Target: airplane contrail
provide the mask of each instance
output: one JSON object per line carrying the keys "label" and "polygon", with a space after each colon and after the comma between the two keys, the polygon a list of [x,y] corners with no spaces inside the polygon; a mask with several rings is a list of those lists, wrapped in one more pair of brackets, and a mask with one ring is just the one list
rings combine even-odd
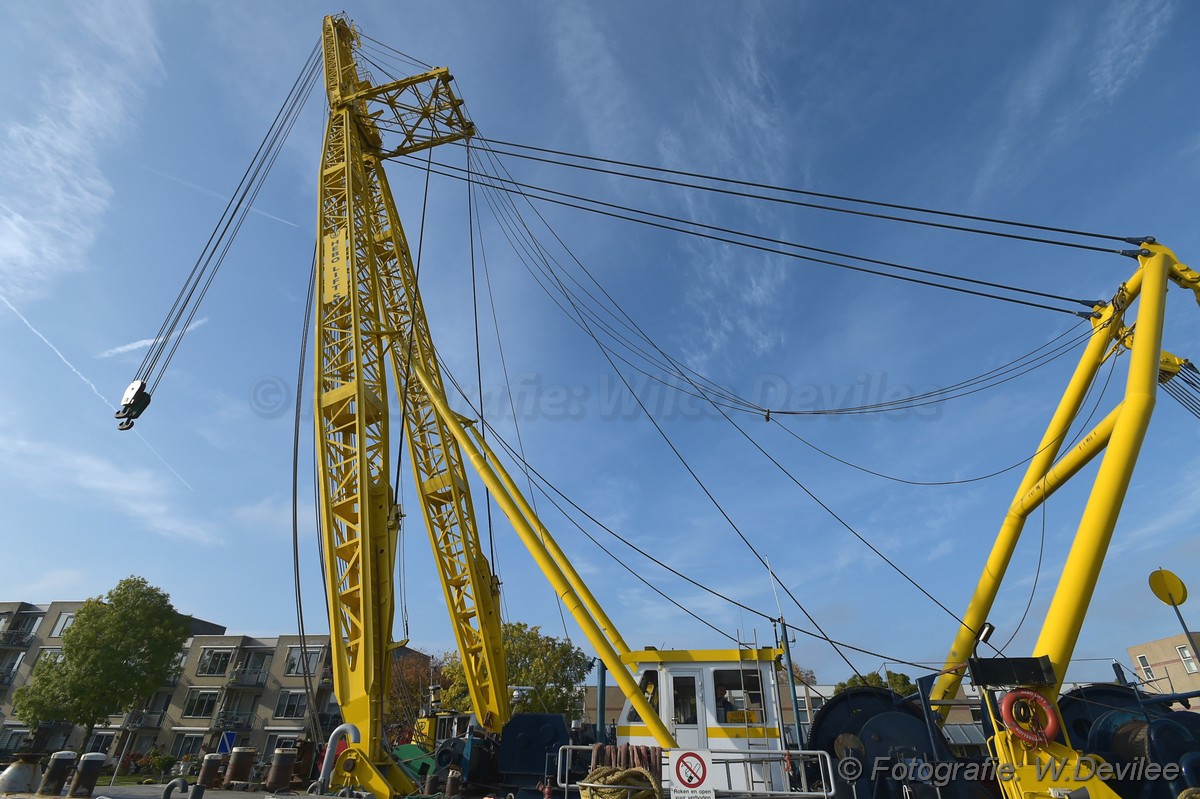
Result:
{"label": "airplane contrail", "polygon": [[[64,356],[62,352],[39,331],[32,324],[5,296],[0,295],[0,301],[6,306],[23,322],[26,327],[47,345],[68,368],[85,383],[100,400],[112,411],[116,410],[115,406],[100,392],[94,383],[83,374]],[[138,431],[138,436],[149,450],[190,490],[194,491],[192,486],[156,451]]]}
{"label": "airplane contrail", "polygon": [[[228,202],[230,198],[186,180],[143,165],[138,164],[142,169],[167,179],[181,184],[212,197]],[[298,228],[299,225],[266,212],[251,206],[249,211],[290,226]]]}
{"label": "airplane contrail", "polygon": [[[146,348],[162,340],[161,338],[150,338],[136,341],[105,350],[96,356],[98,358],[107,358],[111,356]],[[208,318],[204,317],[190,324],[181,332],[175,332],[169,335],[166,339],[176,338],[181,336],[208,322]]]}

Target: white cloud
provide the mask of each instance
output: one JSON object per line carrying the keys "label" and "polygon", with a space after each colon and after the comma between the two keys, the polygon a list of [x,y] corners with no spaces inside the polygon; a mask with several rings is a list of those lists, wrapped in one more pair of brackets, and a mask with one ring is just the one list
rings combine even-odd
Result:
{"label": "white cloud", "polygon": [[0,435],[0,464],[12,478],[47,496],[61,497],[65,492],[74,496],[80,505],[90,504],[122,514],[147,531],[167,537],[205,544],[217,543],[217,539],[207,524],[187,519],[172,502],[173,492],[159,475],[143,468],[134,468],[86,453],[77,448],[63,449],[43,441],[36,442],[13,435]]}
{"label": "white cloud", "polygon": [[82,268],[113,191],[100,168],[102,150],[128,131],[134,106],[145,83],[162,72],[148,3],[99,2],[76,10],[78,15],[60,39],[48,41],[37,102],[30,104],[37,116],[8,122],[0,131],[0,277],[10,298],[18,300],[39,294],[63,274]]}
{"label": "white cloud", "polygon": [[590,149],[600,152],[621,152],[623,147],[611,143],[615,140],[620,141],[628,135],[632,103],[622,78],[623,71],[620,63],[614,55],[590,7],[584,4],[557,4],[551,22],[555,53],[560,73],[567,85],[567,92],[586,130]]}
{"label": "white cloud", "polygon": [[1172,0],[1160,0],[1156,2],[1134,4],[1120,3],[1113,4],[1104,20],[1088,73],[1094,99],[1111,102],[1142,69],[1155,43],[1165,32],[1175,9]]}
{"label": "white cloud", "polygon": [[1054,25],[1046,26],[1041,42],[1023,67],[1012,74],[1002,108],[997,133],[974,183],[971,200],[975,204],[990,192],[1034,170],[1042,157],[1073,139],[1096,113],[1113,102],[1143,70],[1157,42],[1167,31],[1174,8],[1173,0],[1159,0],[1153,3],[1132,5],[1115,1],[1093,30],[1087,24],[1089,17],[1065,10]]}

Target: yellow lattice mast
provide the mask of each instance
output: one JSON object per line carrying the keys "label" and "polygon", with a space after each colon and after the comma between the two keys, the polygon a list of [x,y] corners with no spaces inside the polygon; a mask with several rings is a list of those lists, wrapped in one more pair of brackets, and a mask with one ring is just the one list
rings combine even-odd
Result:
{"label": "yellow lattice mast", "polygon": [[[401,390],[405,425],[420,498],[480,722],[497,731],[510,714],[497,608],[498,586],[480,552],[462,455],[419,384],[405,380],[414,364],[441,390],[441,378],[418,291],[412,261],[382,166],[383,159],[471,136],[472,129],[451,89],[449,75],[444,68],[376,87],[358,70],[352,50],[357,36],[345,19],[330,17],[324,20],[323,42],[329,114],[320,171],[318,269],[315,336],[315,409],[322,533],[329,593],[335,688],[344,719],[359,728],[362,740],[342,757],[334,780],[365,786],[377,796],[411,792],[414,787],[383,750],[383,716],[392,652],[393,581],[399,514],[390,482],[387,366]],[[385,152],[377,120],[399,130],[399,144]]]}

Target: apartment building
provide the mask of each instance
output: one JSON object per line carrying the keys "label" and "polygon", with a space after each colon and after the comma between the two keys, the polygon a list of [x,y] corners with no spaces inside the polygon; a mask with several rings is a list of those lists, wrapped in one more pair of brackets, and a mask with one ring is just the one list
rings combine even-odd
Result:
{"label": "apartment building", "polygon": [[[1200,664],[1187,635],[1181,632],[1175,635],[1130,647],[1127,651],[1137,678],[1148,692],[1167,694],[1200,690]],[[1190,633],[1194,637],[1200,638],[1200,633]]]}
{"label": "apartment building", "polygon": [[63,632],[70,626],[82,602],[56,602],[45,605],[11,602],[0,603],[0,756],[25,748],[43,751],[80,747],[118,757],[125,753],[143,753],[155,747],[181,758],[253,745],[266,763],[274,749],[310,735],[314,721],[326,732],[341,722],[333,694],[328,636],[308,636],[303,645],[298,635],[263,638],[227,634],[223,626],[190,617],[191,635],[181,653],[181,673],[149,697],[144,707],[129,713],[113,715],[84,742],[84,730],[68,724],[48,724],[32,730],[12,715],[12,693],[26,682],[39,659],[59,656]]}

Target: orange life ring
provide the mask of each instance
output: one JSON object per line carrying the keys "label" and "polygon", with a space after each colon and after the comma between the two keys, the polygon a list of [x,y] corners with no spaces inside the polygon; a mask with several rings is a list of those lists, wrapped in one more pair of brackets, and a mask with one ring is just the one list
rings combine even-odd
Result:
{"label": "orange life ring", "polygon": [[[1029,743],[1045,743],[1057,737],[1059,730],[1059,719],[1050,701],[1039,693],[1026,689],[1016,689],[1006,694],[1001,701],[1000,709],[1003,722],[1008,730],[1016,737]],[[1022,700],[1036,704],[1046,716],[1046,726],[1040,730],[1032,730],[1019,724],[1014,715],[1014,706]]]}

